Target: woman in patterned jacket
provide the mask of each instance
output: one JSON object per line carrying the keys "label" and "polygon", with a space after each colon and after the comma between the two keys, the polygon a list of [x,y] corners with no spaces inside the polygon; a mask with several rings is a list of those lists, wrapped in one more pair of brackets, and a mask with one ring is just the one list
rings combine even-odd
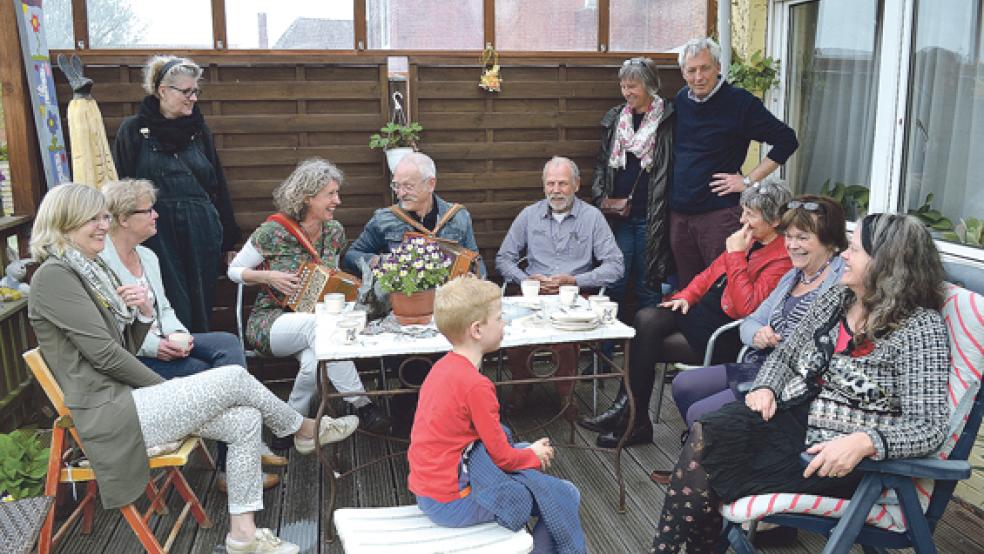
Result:
{"label": "woman in patterned jacket", "polygon": [[[718,505],[747,495],[783,491],[849,498],[862,477],[852,469],[864,458],[881,459],[925,456],[940,446],[944,439],[949,413],[945,395],[948,372],[948,340],[939,310],[943,302],[943,271],[939,254],[926,228],[915,217],[896,214],[870,214],[855,229],[849,248],[842,255],[846,266],[840,283],[819,297],[794,331],[766,360],[744,402],[731,403],[695,422],[673,473],[654,541],[653,552],[678,552],[685,544],[688,553],[713,551],[722,526]],[[804,471],[798,459],[802,450],[816,456]]]}

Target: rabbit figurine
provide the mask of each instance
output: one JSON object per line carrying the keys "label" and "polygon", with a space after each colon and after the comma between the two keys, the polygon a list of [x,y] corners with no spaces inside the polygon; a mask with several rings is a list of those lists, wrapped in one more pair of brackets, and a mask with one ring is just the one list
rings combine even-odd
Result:
{"label": "rabbit figurine", "polygon": [[26,296],[29,292],[30,286],[21,280],[26,279],[28,266],[30,259],[20,259],[16,253],[8,247],[7,252],[8,258],[12,261],[6,266],[5,275],[0,281],[0,287],[6,287],[20,292]]}

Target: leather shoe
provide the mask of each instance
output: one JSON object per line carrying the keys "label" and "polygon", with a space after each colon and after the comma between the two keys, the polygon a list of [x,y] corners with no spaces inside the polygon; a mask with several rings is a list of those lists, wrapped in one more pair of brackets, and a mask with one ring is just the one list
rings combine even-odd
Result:
{"label": "leather shoe", "polygon": [[592,417],[582,417],[577,420],[578,425],[589,430],[600,433],[605,433],[614,432],[624,420],[628,412],[627,397],[623,392],[607,410],[596,416]]}
{"label": "leather shoe", "polygon": [[[272,488],[276,486],[280,483],[280,479],[279,475],[270,473],[263,473],[262,485],[264,490]],[[219,474],[216,479],[216,486],[219,491],[227,495],[228,487],[226,478],[224,474]]]}
{"label": "leather shoe", "polygon": [[[652,443],[653,435],[652,424],[647,421],[636,425],[632,429],[623,446],[628,446]],[[599,434],[596,440],[596,445],[601,448],[616,448],[621,437],[617,430]]]}
{"label": "leather shoe", "polygon": [[269,466],[282,467],[288,465],[288,459],[283,456],[277,455],[271,452],[272,453],[265,453],[261,454],[261,465],[265,466]]}
{"label": "leather shoe", "polygon": [[360,422],[359,427],[363,430],[376,435],[389,435],[392,427],[391,421],[379,406],[374,403],[370,402],[355,410]]}
{"label": "leather shoe", "polygon": [[657,484],[662,485],[668,485],[670,481],[672,473],[672,470],[664,470],[656,469],[651,472],[650,477],[651,481]]}

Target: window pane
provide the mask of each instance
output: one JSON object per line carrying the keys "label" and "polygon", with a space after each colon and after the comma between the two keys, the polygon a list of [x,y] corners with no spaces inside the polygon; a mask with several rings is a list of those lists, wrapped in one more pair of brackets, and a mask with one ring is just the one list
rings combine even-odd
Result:
{"label": "window pane", "polygon": [[43,12],[47,44],[49,49],[73,49],[73,21],[71,0],[46,0],[43,5]]}
{"label": "window pane", "polygon": [[211,3],[199,0],[167,0],[165,9],[159,0],[87,0],[90,48],[156,48],[160,47],[213,48]]}
{"label": "window pane", "polygon": [[683,45],[690,38],[706,36],[707,0],[610,0],[610,51],[656,52],[668,52]]}
{"label": "window pane", "polygon": [[354,48],[353,2],[303,2],[299,3],[287,2],[278,3],[274,9],[270,2],[265,0],[226,0],[227,37],[230,49],[339,49],[350,50]]}
{"label": "window pane", "polygon": [[590,0],[541,0],[534,2],[526,0],[495,0],[495,27],[496,45],[499,50],[543,51],[597,51],[598,3]]}
{"label": "window pane", "polygon": [[483,46],[483,0],[457,0],[450,2],[443,0],[367,0],[367,40],[369,49],[418,49],[445,50],[464,49],[481,50]]}
{"label": "window pane", "polygon": [[867,211],[867,191],[870,187],[871,158],[874,128],[877,76],[878,9],[876,0],[825,0],[792,6],[789,10],[790,35],[787,68],[787,122],[797,131],[800,147],[787,164],[787,178],[795,193],[831,193],[839,188],[849,220]]}
{"label": "window pane", "polygon": [[[984,84],[984,69],[979,32],[982,9],[980,0],[953,0],[944,11],[936,4],[925,0],[918,2],[911,62],[903,180],[905,191],[903,210],[918,210],[922,205],[938,212],[947,220],[937,220],[937,214],[923,214],[921,219],[932,226],[937,236],[981,247],[980,220],[984,220],[984,194],[980,177],[984,172]],[[950,227],[959,226],[955,234]]]}

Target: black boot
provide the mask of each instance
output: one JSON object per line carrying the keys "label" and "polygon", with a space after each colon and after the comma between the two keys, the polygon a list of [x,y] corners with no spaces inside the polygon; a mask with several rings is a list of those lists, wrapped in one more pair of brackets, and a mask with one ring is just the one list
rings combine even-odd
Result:
{"label": "black boot", "polygon": [[578,424],[582,427],[589,430],[601,433],[605,433],[613,431],[619,426],[619,421],[624,429],[624,421],[627,417],[628,413],[628,405],[626,392],[622,391],[617,397],[614,402],[607,410],[596,416],[592,417],[582,417],[577,420]]}
{"label": "black boot", "polygon": [[386,435],[390,434],[391,428],[391,421],[386,415],[380,407],[370,402],[354,410],[359,419],[359,427],[367,432],[378,435]]}
{"label": "black boot", "polygon": [[[640,444],[647,444],[652,443],[653,435],[653,427],[647,416],[640,418],[636,418],[637,420],[633,425],[623,446],[625,447]],[[620,425],[612,431],[599,434],[596,440],[596,446],[603,448],[616,448],[625,428]]]}

